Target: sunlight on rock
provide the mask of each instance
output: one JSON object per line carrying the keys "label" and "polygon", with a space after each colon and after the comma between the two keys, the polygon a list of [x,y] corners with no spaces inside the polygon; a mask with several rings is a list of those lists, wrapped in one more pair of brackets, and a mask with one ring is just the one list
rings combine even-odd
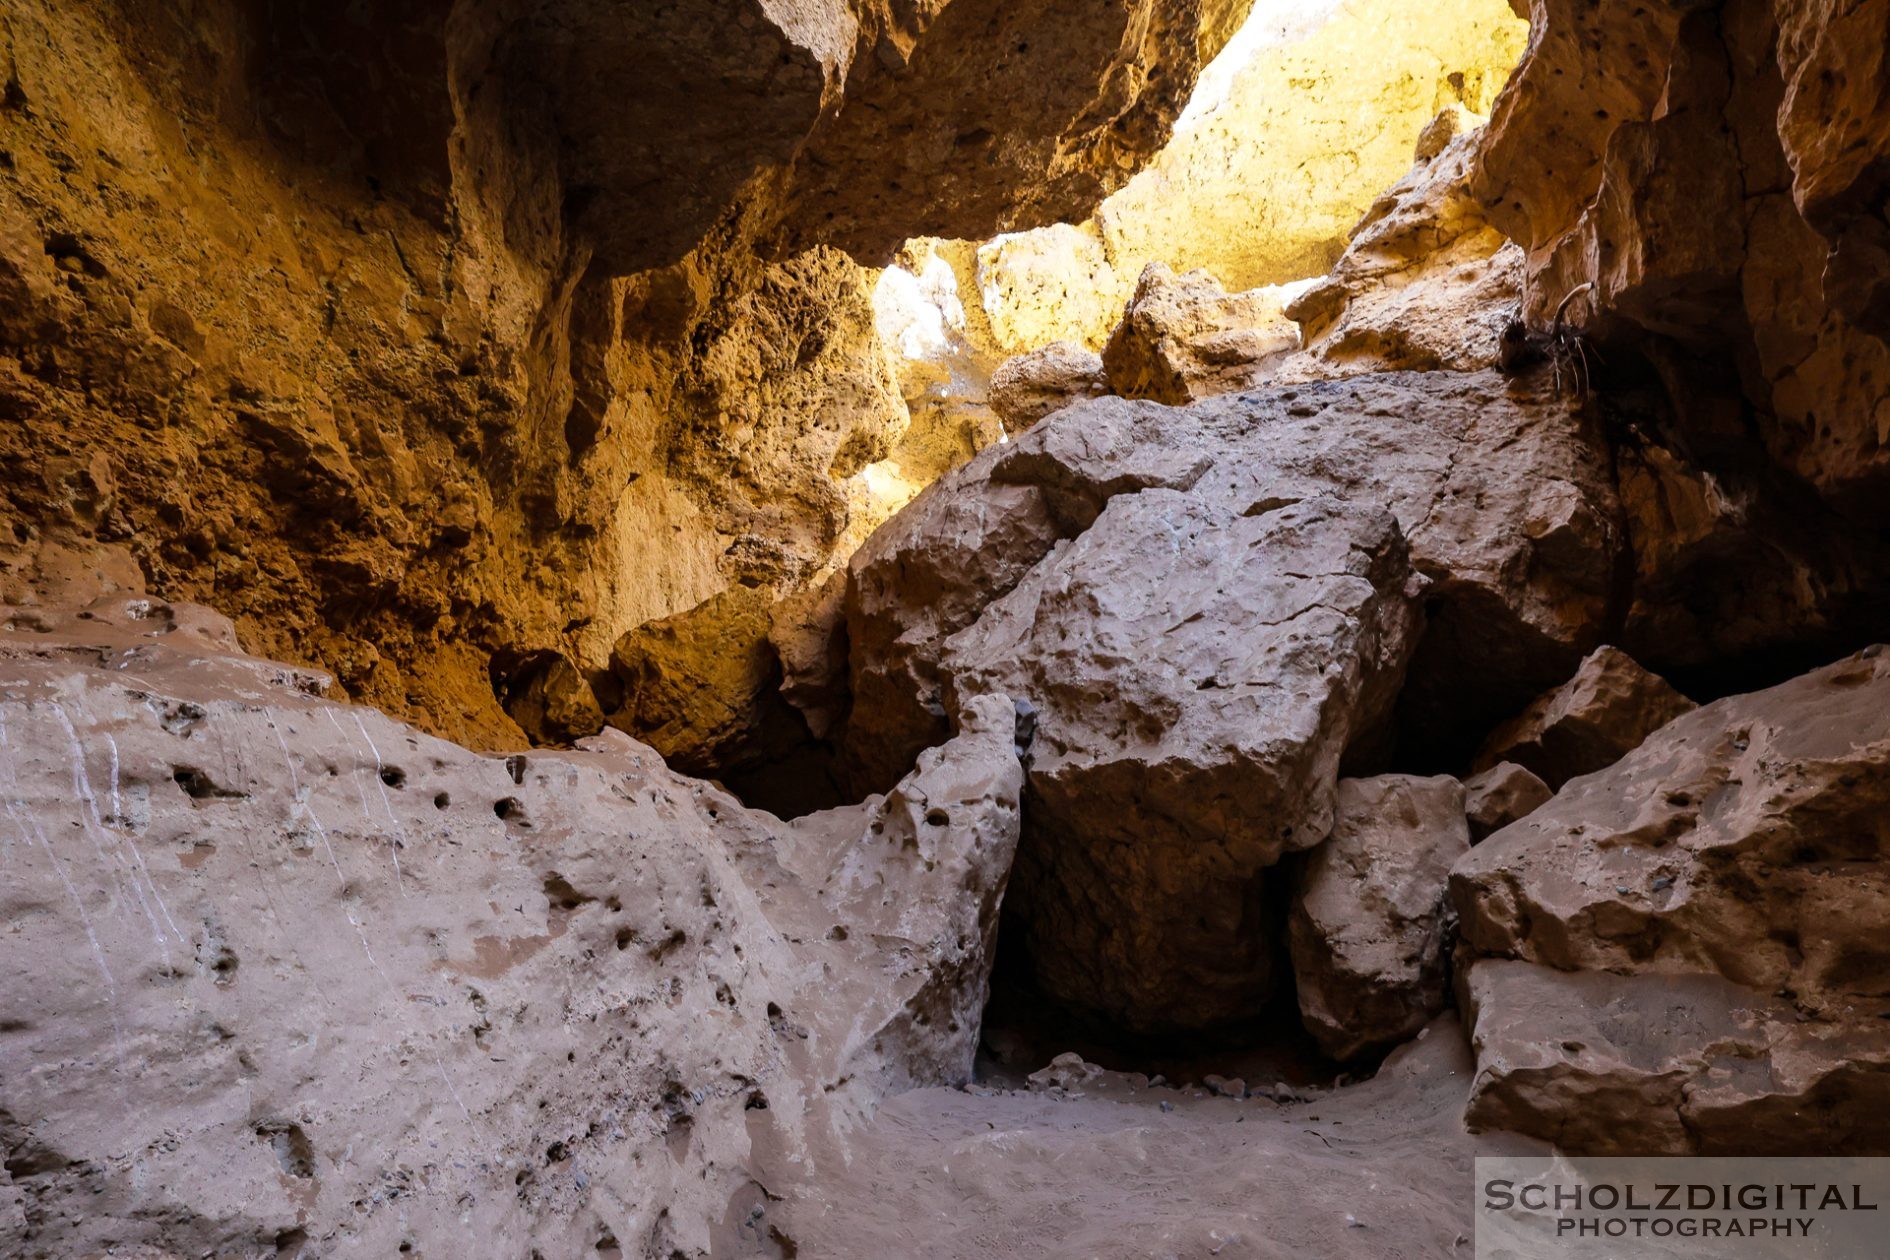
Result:
{"label": "sunlight on rock", "polygon": [[889,458],[867,466],[845,483],[850,517],[849,528],[839,551],[842,556],[849,555],[883,523],[907,504],[934,478],[911,476],[897,458]]}
{"label": "sunlight on rock", "polygon": [[942,358],[963,335],[966,311],[958,294],[956,277],[951,267],[935,253],[918,264],[917,274],[897,264],[883,269],[874,289],[873,302],[876,326],[881,339],[909,360]]}
{"label": "sunlight on rock", "polygon": [[1299,4],[1262,0],[1220,56],[1207,68],[1169,143],[1153,162],[1081,225],[1061,225],[999,237],[977,251],[977,289],[999,349],[1008,355],[1061,339],[1101,348],[1147,262],[1162,260],[1181,272],[1205,267],[1231,292],[1322,274],[1337,259],[1350,229],[1380,191],[1404,173],[1417,135],[1439,110],[1455,106],[1483,115],[1527,40],[1527,26],[1500,0],[1451,0],[1420,7],[1379,0]]}

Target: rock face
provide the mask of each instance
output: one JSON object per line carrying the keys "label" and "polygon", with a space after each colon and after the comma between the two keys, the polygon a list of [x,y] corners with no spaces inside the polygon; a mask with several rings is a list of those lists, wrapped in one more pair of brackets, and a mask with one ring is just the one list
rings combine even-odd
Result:
{"label": "rock face", "polygon": [[787,826],[663,768],[652,752],[614,733],[578,752],[482,757],[363,710],[322,700],[323,676],[239,654],[228,622],[188,606],[119,600],[71,617],[10,608],[0,614],[0,755],[9,975],[0,1048],[0,1133],[8,1171],[0,1247],[10,1254],[382,1252],[472,1231],[505,1252],[694,1254],[784,1246],[756,1182],[784,1184],[889,1089],[963,1079],[971,1066],[1000,897],[1017,835],[1019,786],[1010,702],[994,696],[964,708],[964,737],[936,751],[888,796]]}
{"label": "rock face", "polygon": [[[1779,1149],[1863,1149],[1884,1139],[1837,1101],[1878,1097],[1887,1042],[1881,1019],[1890,997],[1879,927],[1890,903],[1878,817],[1890,756],[1890,658],[1874,648],[1768,690],[1718,701],[1673,720],[1609,769],[1570,782],[1552,801],[1477,847],[1455,866],[1451,883],[1468,959],[1512,959],[1576,976],[1544,976],[1477,960],[1470,971],[1481,1063],[1474,1114],[1545,1136],[1578,1124],[1598,1080],[1671,1099],[1679,1084],[1695,1076],[1727,1112],[1714,1135],[1683,1125],[1649,1132],[1650,1149],[1738,1148],[1737,1115],[1796,1117],[1797,1135],[1774,1129]],[[1525,1011],[1608,992],[1618,985],[1625,1023],[1601,1023],[1618,1050],[1526,1052],[1520,1042],[1541,1043],[1543,1021]],[[1724,1033],[1726,1050],[1694,1035],[1685,1021],[1661,1023],[1662,989],[1621,976],[1712,978],[1697,988],[1700,1018]],[[1567,1010],[1556,1018],[1569,1027],[1587,1017]],[[1782,1041],[1767,1031],[1777,1024],[1793,1033]]]}
{"label": "rock face", "polygon": [[1477,843],[1504,827],[1526,816],[1553,796],[1553,791],[1540,778],[1523,767],[1505,760],[1464,780],[1465,806],[1472,842]]}
{"label": "rock face", "polygon": [[994,347],[1002,354],[1027,353],[1043,344],[1065,341],[1098,351],[1105,344],[1136,287],[1137,273],[1121,274],[1112,261],[1100,228],[1092,222],[1080,225],[1056,224],[1031,231],[1001,236],[977,248],[970,288],[988,321]]}
{"label": "rock face", "polygon": [[623,633],[749,582],[798,590],[892,511],[863,473],[898,445],[910,417],[871,317],[871,278],[849,254],[876,262],[921,230],[973,237],[1085,215],[1163,144],[1199,70],[1231,33],[1245,5],[1135,1],[1078,13],[968,1],[901,8],[843,1],[746,6],[736,22],[715,6],[627,6],[580,0],[469,0],[287,17],[236,6],[186,14],[143,3],[103,10],[32,0],[12,8],[0,55],[9,87],[0,144],[13,157],[0,196],[0,440],[12,456],[0,495],[0,599],[67,599],[145,587],[221,607],[253,648],[328,666],[349,694],[473,744],[512,744],[521,734],[490,685],[491,660],[554,652],[594,675]]}
{"label": "rock face", "polygon": [[[846,613],[852,709],[840,746],[856,788],[888,783],[916,750],[944,736],[953,701],[991,687],[1028,700],[1037,710],[1025,852],[1016,891],[1041,979],[1057,997],[1124,1020],[1192,1027],[1234,1018],[1267,990],[1266,929],[1249,884],[1284,852],[1318,843],[1329,825],[1329,795],[1340,755],[1381,756],[1394,737],[1382,702],[1399,689],[1424,717],[1472,712],[1464,697],[1525,696],[1575,666],[1605,617],[1614,545],[1610,493],[1567,410],[1510,393],[1493,373],[1385,375],[1208,400],[1180,410],[1111,398],[1075,405],[940,480],[866,544],[850,563]],[[1402,579],[1381,514],[1404,536],[1430,618],[1418,639],[1419,585]]]}
{"label": "rock face", "polygon": [[1078,218],[1120,185],[1167,140],[1198,73],[1235,31],[1248,6],[1235,0],[1188,0],[1178,5],[1139,0],[1077,11],[972,2],[891,11],[875,5],[852,5],[844,109],[832,96],[795,160],[783,190],[791,244],[832,243],[868,261],[883,261],[906,236],[978,237]]}
{"label": "rock face", "polygon": [[1425,779],[1396,775],[1339,781],[1331,836],[1308,856],[1300,875],[1288,921],[1288,937],[1301,1016],[1324,1052],[1344,1061],[1407,1040],[1446,1007],[1446,964],[1447,884],[1451,864],[1470,847],[1462,784],[1447,776]]}
{"label": "rock face", "polygon": [[[1878,37],[1890,20],[1881,1],[1846,8],[1750,0],[1711,10],[1539,0],[1530,7],[1536,38],[1497,104],[1473,187],[1497,224],[1528,251],[1530,310],[1540,319],[1578,285],[1593,284],[1593,306],[1577,314],[1594,333],[1616,345],[1651,336],[1671,343],[1664,355],[1674,393],[1695,403],[1662,446],[1720,469],[1734,450],[1790,470],[1841,511],[1872,515],[1867,496],[1884,474],[1881,383],[1890,367],[1880,300],[1890,270],[1881,211],[1859,178],[1884,153]],[[1712,423],[1697,401],[1714,395],[1752,412],[1761,450],[1744,451],[1741,428]]]}
{"label": "rock face", "polygon": [[1666,723],[1696,708],[1695,704],[1618,649],[1604,645],[1584,659],[1569,682],[1537,698],[1522,713],[1493,732],[1477,757],[1480,771],[1508,762],[1518,764],[1554,787],[1614,763]]}
{"label": "rock face", "polygon": [[1286,318],[1279,295],[1263,291],[1229,294],[1204,269],[1177,276],[1166,264],[1156,262],[1143,270],[1126,312],[1103,350],[1102,359],[1112,393],[1174,404],[1244,389],[1260,380],[1268,360],[1298,347],[1298,334]]}

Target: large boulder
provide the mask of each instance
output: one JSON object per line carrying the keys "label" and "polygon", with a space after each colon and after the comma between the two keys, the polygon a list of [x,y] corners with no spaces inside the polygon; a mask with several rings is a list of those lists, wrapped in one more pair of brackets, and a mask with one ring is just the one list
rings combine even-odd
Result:
{"label": "large boulder", "polygon": [[[853,707],[839,745],[856,788],[883,786],[948,729],[953,699],[996,688],[1032,704],[1037,725],[1016,909],[1041,980],[1061,999],[1149,1028],[1223,1022],[1249,1012],[1270,985],[1260,874],[1284,852],[1324,838],[1340,756],[1364,767],[1387,755],[1397,735],[1382,706],[1397,693],[1430,758],[1485,731],[1489,722],[1571,671],[1605,624],[1615,549],[1612,500],[1589,439],[1564,408],[1513,390],[1494,372],[1375,375],[1206,400],[1181,409],[1111,398],[1071,406],[940,480],[870,540],[850,564],[846,622]],[[1402,536],[1428,617],[1417,639],[1417,583],[1396,578],[1380,516]],[[1354,567],[1368,562],[1375,595],[1365,599]],[[1353,594],[1314,597],[1332,583]]]}
{"label": "large boulder", "polygon": [[1331,836],[1306,857],[1288,919],[1288,938],[1301,1017],[1323,1051],[1342,1061],[1389,1047],[1414,1035],[1447,1004],[1447,883],[1451,864],[1470,847],[1463,788],[1454,778],[1392,775],[1339,781]]}
{"label": "large boulder", "polygon": [[1668,722],[1698,706],[1615,647],[1605,645],[1586,657],[1569,681],[1537,698],[1521,713],[1491,734],[1478,755],[1476,768],[1483,772],[1507,761],[1525,767],[1553,787],[1612,764]]}
{"label": "large boulder", "polygon": [[[1530,1087],[1503,1079],[1542,1067],[1566,1080],[1527,1111],[1492,1101],[1485,1113],[1547,1138],[1576,1123],[1589,1098],[1579,1079],[1596,1061],[1561,1064],[1562,1051],[1521,1052],[1523,1039],[1542,1044],[1545,1019],[1524,1011],[1560,1002],[1593,1006],[1618,987],[1638,1023],[1617,1028],[1618,1037],[1643,1043],[1629,1054],[1638,1079],[1669,1093],[1681,1059],[1714,1090],[1722,1083],[1746,1099],[1739,1114],[1803,1113],[1804,1137],[1790,1138],[1786,1121],[1765,1143],[1800,1150],[1825,1138],[1845,1150],[1847,1118],[1825,1100],[1881,1089],[1881,1061],[1890,1051],[1890,958],[1880,938],[1890,899],[1882,818],[1890,791],[1890,655],[1873,648],[1768,690],[1717,701],[1672,721],[1610,768],[1569,782],[1553,800],[1473,849],[1453,870],[1450,888],[1472,981],[1478,1036],[1493,1049],[1482,1061],[1486,1092],[1513,1094]],[[1712,998],[1702,1009],[1746,1012],[1723,1065],[1687,1023],[1650,1019],[1662,991],[1623,977],[1714,977],[1731,985],[1698,990]],[[1580,977],[1476,986],[1490,959],[1516,960]],[[1649,1145],[1690,1150],[1655,1133]],[[1588,1017],[1564,1011],[1557,1021],[1570,1027]],[[1741,1140],[1728,1128],[1718,1147],[1729,1150]]]}
{"label": "large boulder", "polygon": [[621,689],[621,705],[608,717],[611,725],[656,748],[677,767],[701,776],[760,757],[782,738],[778,721],[788,710],[779,695],[780,665],[770,645],[772,591],[736,585],[691,609],[640,626],[625,634],[612,651],[611,668]]}
{"label": "large boulder", "polygon": [[1808,1023],[1790,1002],[1713,975],[1572,973],[1519,961],[1487,960],[1472,964],[1464,990],[1477,1066],[1465,1119],[1474,1130],[1500,1129],[1536,1135],[1571,1155],[1879,1155],[1890,1143],[1890,1040],[1876,1019]]}
{"label": "large boulder", "polygon": [[934,484],[872,536],[850,561],[843,610],[851,704],[844,732],[847,775],[857,791],[882,789],[897,779],[921,749],[934,743],[947,726],[937,661],[945,638],[975,620],[987,602],[1016,585],[1060,536],[1042,491],[1034,485],[992,485],[988,472],[1000,453],[995,447]]}
{"label": "large boulder", "polygon": [[861,782],[884,786],[946,728],[940,662],[946,637],[970,625],[1065,538],[1079,535],[1115,497],[1157,487],[1278,504],[1329,495],[1389,509],[1409,538],[1414,564],[1430,581],[1428,627],[1403,700],[1411,722],[1425,729],[1429,756],[1455,742],[1466,757],[1487,728],[1568,675],[1601,638],[1620,541],[1614,500],[1595,436],[1558,404],[1512,388],[1495,372],[1384,374],[1215,398],[1178,409],[1108,398],[1082,403],[1049,416],[1016,441],[990,449],[930,487],[867,542],[850,563],[846,615],[853,707],[842,745]]}
{"label": "large boulder", "polygon": [[605,716],[593,686],[564,654],[548,650],[495,654],[490,666],[497,697],[505,711],[534,744],[564,746],[599,732],[605,724]]}
{"label": "large boulder", "polygon": [[1081,400],[1108,393],[1108,385],[1100,355],[1068,341],[1059,341],[1006,360],[993,372],[990,384],[990,403],[1011,433],[1021,432],[1049,414]]}
{"label": "large boulder", "polygon": [[892,1089],[969,1077],[1003,885],[1017,836],[1020,783],[1011,702],[991,696],[961,708],[964,736],[935,751],[890,795],[788,827],[713,788],[668,772],[652,751],[612,731],[576,751],[482,757],[362,709],[323,700],[324,675],[241,655],[228,621],[193,607],[121,600],[67,615],[0,607],[0,839],[7,856],[8,985],[0,1002],[0,1128],[10,1209],[0,1216],[0,1250],[11,1255],[393,1253],[417,1239],[478,1237],[490,1253],[744,1253],[773,1226],[754,1182],[785,1185]]}
{"label": "large boulder", "polygon": [[1028,698],[1037,711],[1027,810],[1032,837],[1016,878],[1025,946],[1040,985],[1064,1000],[1131,1027],[1154,1029],[1224,1024],[1254,1013],[1271,990],[1277,926],[1259,905],[1262,872],[1285,853],[1320,841],[1332,827],[1333,785],[1346,749],[1386,723],[1420,624],[1408,548],[1394,518],[1382,509],[1324,497],[1279,507],[1263,500],[1193,497],[1171,489],[1114,498],[1086,533],[1063,545],[947,645],[943,666],[955,704],[995,691]]}
{"label": "large boulder", "polygon": [[[919,751],[948,731],[940,660],[948,637],[975,622],[987,605],[1008,592],[1048,554],[1056,542],[1087,529],[1113,495],[1151,488],[1190,488],[1213,462],[1192,443],[1151,441],[1133,422],[1134,407],[1114,399],[1062,411],[1016,442],[993,447],[929,487],[869,539],[850,561],[844,609],[851,707],[843,738],[850,780],[861,790],[880,790],[896,779]],[[1071,444],[1090,458],[1077,463],[1049,454]]]}

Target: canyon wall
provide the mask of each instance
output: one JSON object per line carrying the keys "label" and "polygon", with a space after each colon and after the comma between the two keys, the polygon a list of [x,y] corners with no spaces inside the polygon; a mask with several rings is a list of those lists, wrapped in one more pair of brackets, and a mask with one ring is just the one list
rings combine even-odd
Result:
{"label": "canyon wall", "polygon": [[[1431,1139],[1499,1131],[1581,1152],[1880,1153],[1890,1148],[1888,891],[1884,445],[1890,438],[1890,3],[1537,4],[1512,78],[1409,85],[1430,120],[1351,230],[1288,243],[1329,271],[1286,293],[1230,239],[1209,273],[1155,259],[1114,302],[1109,328],[991,363],[1002,320],[964,288],[985,237],[1042,227],[1061,250],[1157,156],[1243,5],[753,4],[730,14],[597,3],[460,0],[381,14],[264,0],[81,9],[20,0],[6,24],[0,111],[0,818],[15,985],[0,1023],[1,1236],[14,1250],[310,1253],[475,1237],[558,1254],[794,1255],[793,1207],[908,1204],[855,1157],[917,1122],[875,1118],[891,1093],[970,1081],[996,952],[1061,1032],[1304,1043],[1322,1079],[1375,1071],[1387,1107],[1416,1059],[1455,1079],[1423,1089]],[[979,1195],[1012,1195],[1055,1144],[991,1119],[963,1147]],[[1076,1056],[1029,1078],[1066,1095],[1103,1075]],[[1139,1135],[1098,1180],[1115,1196],[1151,1162]],[[1483,13],[1487,61],[1518,32]]]}
{"label": "canyon wall", "polygon": [[1637,654],[1683,670],[1736,660],[1804,663],[1860,641],[1882,622],[1881,494],[1890,364],[1880,300],[1885,269],[1883,5],[1822,6],[1738,1],[1718,6],[1534,6],[1532,47],[1497,106],[1472,187],[1493,222],[1526,250],[1525,307],[1532,321],[1547,323],[1562,304],[1600,371],[1643,372],[1665,401],[1662,415],[1623,417],[1619,455],[1638,538],[1637,594],[1622,635]]}
{"label": "canyon wall", "polygon": [[1241,5],[1119,2],[1080,12],[968,1],[913,7],[745,4],[736,11],[470,0],[374,12],[265,0],[228,0],[184,10],[158,4],[13,6],[6,31],[0,207],[7,598],[149,588],[218,606],[253,649],[332,668],[348,693],[475,744],[516,743],[521,731],[498,697],[539,692],[554,664],[597,683],[620,634],[734,586],[802,578],[891,509],[859,481],[909,425],[872,326],[861,261],[880,261],[916,231],[975,236],[1085,214],[1161,146],[1201,66],[1237,26]]}

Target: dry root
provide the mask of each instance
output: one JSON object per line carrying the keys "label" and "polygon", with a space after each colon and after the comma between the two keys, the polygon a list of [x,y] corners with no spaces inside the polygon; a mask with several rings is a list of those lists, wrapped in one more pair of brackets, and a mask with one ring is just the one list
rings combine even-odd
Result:
{"label": "dry root", "polygon": [[1566,324],[1566,313],[1573,300],[1593,290],[1593,281],[1578,286],[1567,294],[1558,305],[1550,326],[1545,332],[1529,328],[1520,303],[1503,331],[1499,349],[1499,366],[1512,376],[1540,362],[1548,362],[1552,385],[1557,397],[1572,396],[1579,401],[1587,398],[1591,386],[1593,365],[1602,359],[1588,336]]}

